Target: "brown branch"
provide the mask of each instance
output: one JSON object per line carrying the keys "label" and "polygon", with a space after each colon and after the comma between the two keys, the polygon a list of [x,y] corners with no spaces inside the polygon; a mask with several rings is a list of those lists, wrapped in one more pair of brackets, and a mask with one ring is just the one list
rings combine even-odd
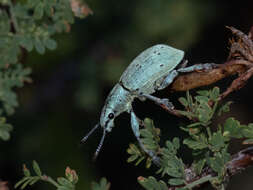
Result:
{"label": "brown branch", "polygon": [[251,30],[248,35],[247,35],[236,29],[232,27],[228,27],[236,37],[236,39],[231,40],[231,44],[230,53],[227,61],[223,64],[219,64],[219,67],[211,70],[207,70],[195,72],[190,73],[181,75],[175,79],[170,88],[171,91],[186,91],[195,88],[212,84],[222,79],[233,75],[238,74],[238,78],[234,80],[228,89],[221,95],[220,99],[222,99],[232,92],[239,89],[244,86],[248,79],[252,76],[253,72],[252,70],[253,64],[253,43],[251,39],[252,37],[253,27]]}

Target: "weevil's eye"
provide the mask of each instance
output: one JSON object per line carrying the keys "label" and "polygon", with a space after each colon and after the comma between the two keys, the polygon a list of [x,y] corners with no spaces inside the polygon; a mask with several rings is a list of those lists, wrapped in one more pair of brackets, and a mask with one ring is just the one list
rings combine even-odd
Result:
{"label": "weevil's eye", "polygon": [[109,119],[113,119],[114,118],[114,114],[112,113],[111,112],[108,116]]}

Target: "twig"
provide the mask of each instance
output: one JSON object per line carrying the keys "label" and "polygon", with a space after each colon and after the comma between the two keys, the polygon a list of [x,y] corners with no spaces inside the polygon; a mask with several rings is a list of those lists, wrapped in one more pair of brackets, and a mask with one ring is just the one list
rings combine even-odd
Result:
{"label": "twig", "polygon": [[[231,40],[231,44],[230,53],[226,62],[222,64],[219,64],[219,67],[211,70],[205,70],[201,72],[194,72],[186,74],[181,75],[175,79],[170,88],[171,91],[185,91],[199,87],[209,85],[214,83],[222,79],[233,75],[238,74],[238,78],[233,81],[226,91],[221,94],[220,100],[224,98],[234,91],[238,90],[244,86],[248,80],[253,74],[253,44],[252,40],[253,36],[253,26],[248,35],[245,34],[239,30],[232,27],[226,27],[231,30],[234,35],[236,35],[237,40]],[[176,116],[177,114],[172,113]]]}

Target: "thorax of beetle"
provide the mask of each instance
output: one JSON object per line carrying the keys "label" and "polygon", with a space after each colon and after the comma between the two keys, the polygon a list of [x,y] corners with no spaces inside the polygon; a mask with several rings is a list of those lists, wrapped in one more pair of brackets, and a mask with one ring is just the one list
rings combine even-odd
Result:
{"label": "thorax of beetle", "polygon": [[105,102],[105,107],[109,107],[113,109],[115,112],[113,113],[116,113],[116,116],[125,111],[129,112],[131,108],[131,104],[135,97],[136,97],[132,92],[127,89],[126,89],[121,85],[118,82],[111,91],[108,96]]}

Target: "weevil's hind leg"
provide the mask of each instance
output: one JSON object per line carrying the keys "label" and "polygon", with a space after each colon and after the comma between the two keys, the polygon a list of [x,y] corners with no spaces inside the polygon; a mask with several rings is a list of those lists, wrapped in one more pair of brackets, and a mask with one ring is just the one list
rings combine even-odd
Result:
{"label": "weevil's hind leg", "polygon": [[188,67],[182,68],[177,69],[178,72],[186,73],[189,72],[197,71],[206,70],[210,70],[218,67],[220,65],[212,63],[207,63],[205,64],[196,64]]}
{"label": "weevil's hind leg", "polygon": [[131,115],[131,126],[135,136],[136,136],[138,142],[142,150],[151,157],[153,162],[158,166],[162,165],[161,164],[160,162],[160,158],[156,156],[154,152],[145,148],[144,144],[142,143],[140,138],[139,121],[140,121],[135,114],[133,110],[132,109],[130,113]]}

